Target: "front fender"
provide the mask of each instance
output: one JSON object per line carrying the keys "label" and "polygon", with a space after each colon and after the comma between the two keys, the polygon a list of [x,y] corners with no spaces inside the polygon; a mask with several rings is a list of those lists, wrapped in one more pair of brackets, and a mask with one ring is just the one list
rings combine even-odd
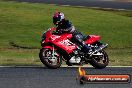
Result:
{"label": "front fender", "polygon": [[[44,46],[41,48],[46,49],[48,49],[53,50],[53,46]],[[54,48],[54,50],[58,50],[56,49]]]}

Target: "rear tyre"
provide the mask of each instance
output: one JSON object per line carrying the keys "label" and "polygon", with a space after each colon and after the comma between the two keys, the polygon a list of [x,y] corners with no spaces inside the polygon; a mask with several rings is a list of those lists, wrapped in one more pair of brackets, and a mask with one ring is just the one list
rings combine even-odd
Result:
{"label": "rear tyre", "polygon": [[46,67],[54,69],[59,68],[61,65],[61,63],[60,60],[61,62],[59,54],[55,51],[54,52],[54,57],[53,55],[53,51],[49,49],[41,49],[39,55],[41,61]]}
{"label": "rear tyre", "polygon": [[109,59],[107,53],[103,50],[99,52],[103,54],[100,56],[94,56],[93,54],[92,60],[91,58],[90,64],[94,67],[98,69],[102,69],[106,67],[108,65],[109,61]]}

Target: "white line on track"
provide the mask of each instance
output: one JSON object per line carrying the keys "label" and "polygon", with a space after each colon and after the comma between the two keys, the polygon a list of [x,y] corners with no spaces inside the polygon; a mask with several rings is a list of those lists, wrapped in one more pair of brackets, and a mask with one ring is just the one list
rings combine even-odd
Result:
{"label": "white line on track", "polygon": [[[90,65],[78,66],[71,66],[63,65],[60,67],[94,67]],[[116,67],[114,68],[119,67],[127,67],[125,68],[130,67],[132,67],[132,66],[108,66],[106,67],[112,67],[112,68]]]}
{"label": "white line on track", "polygon": [[[44,66],[0,66],[0,68],[7,68],[8,67],[10,68],[17,67],[15,68],[20,67],[27,68],[25,67],[29,68],[32,67],[30,68],[41,67],[46,67]],[[90,68],[94,66],[85,65],[83,66],[71,66],[63,65],[60,67],[64,68],[62,67],[66,68],[65,67],[71,68],[78,67],[90,67]],[[118,68],[124,67],[122,68],[132,67],[132,66],[106,66],[109,67],[115,68],[120,67]]]}

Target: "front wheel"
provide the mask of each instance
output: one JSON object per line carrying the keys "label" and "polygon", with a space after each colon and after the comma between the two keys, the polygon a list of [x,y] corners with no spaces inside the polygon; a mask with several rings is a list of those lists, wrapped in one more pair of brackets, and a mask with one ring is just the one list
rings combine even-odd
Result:
{"label": "front wheel", "polygon": [[[91,60],[90,63],[92,66],[98,69],[102,69],[106,67],[108,65],[109,61],[109,59],[107,53],[103,50],[97,53],[98,54],[93,55]],[[99,54],[101,55],[98,55]]]}
{"label": "front wheel", "polygon": [[61,65],[61,63],[60,60],[61,62],[59,54],[55,51],[53,51],[49,49],[41,49],[39,55],[41,61],[46,67],[55,69],[60,67]]}

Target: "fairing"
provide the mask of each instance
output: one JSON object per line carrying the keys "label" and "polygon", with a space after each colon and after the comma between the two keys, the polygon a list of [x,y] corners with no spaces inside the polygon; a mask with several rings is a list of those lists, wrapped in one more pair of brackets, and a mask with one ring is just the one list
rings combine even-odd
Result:
{"label": "fairing", "polygon": [[92,35],[88,35],[91,37],[84,42],[87,44],[93,44],[95,42],[100,40],[102,38],[100,36]]}

